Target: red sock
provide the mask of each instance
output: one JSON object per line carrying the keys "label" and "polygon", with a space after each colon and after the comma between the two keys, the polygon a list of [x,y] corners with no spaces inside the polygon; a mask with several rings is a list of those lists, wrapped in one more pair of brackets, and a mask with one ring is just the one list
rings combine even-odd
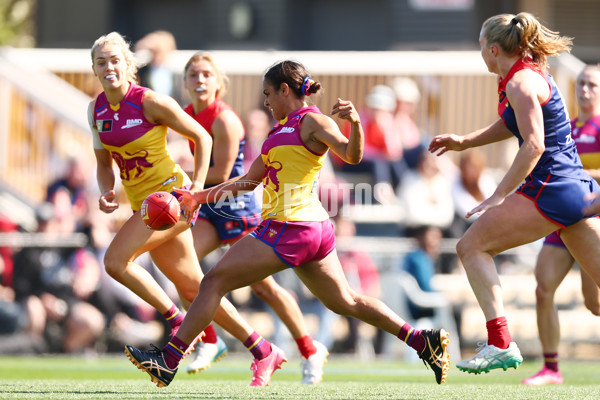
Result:
{"label": "red sock", "polygon": [[501,349],[507,349],[512,341],[512,339],[508,329],[506,317],[499,317],[486,322],[486,326],[488,333],[488,345],[493,345]]}
{"label": "red sock", "polygon": [[175,304],[173,304],[167,312],[162,314],[165,318],[171,327],[171,336],[175,336],[176,333],[184,319],[183,315]]}
{"label": "red sock", "polygon": [[558,372],[558,353],[545,353],[543,354],[544,358],[544,366],[549,369],[555,372]]}
{"label": "red sock", "polygon": [[208,343],[214,344],[217,343],[217,336],[216,332],[212,323],[209,325],[204,330],[205,335],[202,339],[203,342]]}
{"label": "red sock", "polygon": [[306,335],[300,338],[294,339],[302,356],[306,359],[312,355],[316,353],[317,349],[314,345],[312,337],[310,335]]}
{"label": "red sock", "polygon": [[271,354],[271,344],[265,339],[256,332],[253,332],[243,343],[253,355],[256,359],[261,360],[265,358]]}
{"label": "red sock", "polygon": [[410,324],[406,323],[401,327],[398,337],[419,353],[421,353],[425,348],[425,340],[422,335],[420,330],[415,330]]}
{"label": "red sock", "polygon": [[173,369],[177,368],[186,350],[188,349],[189,345],[181,340],[175,336],[170,340],[164,348],[165,352],[165,362],[168,368]]}

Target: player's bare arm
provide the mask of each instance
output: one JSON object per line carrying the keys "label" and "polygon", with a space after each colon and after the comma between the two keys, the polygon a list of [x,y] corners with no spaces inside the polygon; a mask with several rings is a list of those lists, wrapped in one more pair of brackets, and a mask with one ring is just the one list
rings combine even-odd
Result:
{"label": "player's bare arm", "polygon": [[143,107],[145,117],[151,122],[167,126],[187,138],[193,141],[195,145],[194,166],[193,176],[192,178],[194,186],[203,187],[208,172],[212,140],[207,131],[181,108],[175,100],[168,96],[162,95],[152,91],[147,91],[144,96]]}

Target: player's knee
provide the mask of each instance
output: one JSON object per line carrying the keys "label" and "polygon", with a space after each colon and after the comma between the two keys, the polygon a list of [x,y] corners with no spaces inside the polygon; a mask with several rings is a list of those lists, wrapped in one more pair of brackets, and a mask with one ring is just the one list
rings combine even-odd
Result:
{"label": "player's knee", "polygon": [[471,241],[467,240],[463,237],[457,242],[456,246],[456,250],[457,254],[461,260],[463,260],[467,258],[469,254],[473,253],[473,247],[474,247]]}
{"label": "player's knee", "polygon": [[119,280],[119,278],[124,269],[123,263],[115,257],[109,252],[107,252],[104,257],[104,262],[105,270],[109,276],[115,279]]}
{"label": "player's knee", "polygon": [[254,294],[260,299],[268,303],[269,301],[273,296],[273,294],[269,287],[261,283],[257,283],[250,286]]}
{"label": "player's knee", "polygon": [[215,292],[222,297],[223,296],[230,292],[233,288],[229,287],[228,282],[216,273],[211,269],[203,278],[200,284],[200,291],[205,292]]}
{"label": "player's knee", "polygon": [[553,303],[554,295],[554,291],[549,290],[548,288],[543,285],[538,284],[535,291],[536,299],[538,305],[549,305]]}
{"label": "player's knee", "polygon": [[353,293],[348,296],[342,296],[332,301],[322,300],[322,303],[330,310],[339,315],[346,316],[356,316],[358,313],[357,308],[358,302],[356,297]]}

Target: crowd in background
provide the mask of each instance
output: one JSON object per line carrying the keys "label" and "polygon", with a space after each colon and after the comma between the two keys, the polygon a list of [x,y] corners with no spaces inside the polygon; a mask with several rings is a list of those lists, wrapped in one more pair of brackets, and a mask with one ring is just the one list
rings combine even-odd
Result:
{"label": "crowd in background", "polygon": [[[55,236],[82,232],[89,239],[86,247],[60,248],[28,246],[20,248],[0,248],[0,353],[47,352],[85,353],[121,351],[125,333],[129,344],[153,342],[161,345],[168,329],[152,308],[115,281],[108,278],[102,263],[104,252],[123,219],[107,217],[98,211],[98,188],[94,186],[95,173],[82,158],[74,157],[66,163],[65,173],[48,186],[46,200],[36,208],[36,232]],[[349,197],[366,204],[399,205],[406,211],[403,221],[391,221],[397,229],[383,233],[415,239],[415,250],[398,258],[395,269],[404,270],[415,276],[422,290],[431,292],[431,278],[438,273],[452,273],[461,270],[456,257],[440,257],[441,238],[460,238],[473,220],[464,218],[465,212],[490,195],[496,184],[486,167],[485,158],[476,149],[463,153],[458,166],[445,157],[436,157],[427,151],[428,132],[421,132],[414,118],[420,95],[418,83],[407,77],[395,79],[390,86],[375,85],[366,98],[367,107],[359,112],[365,132],[365,157],[359,165],[342,164],[332,155],[329,170],[322,171],[322,180],[328,183],[369,183],[373,189],[371,198]],[[146,63],[139,76],[142,84],[173,96],[184,106],[187,100],[178,97],[172,74],[165,65],[169,52],[176,48],[171,34],[156,31],[136,44],[136,52],[145,56]],[[335,343],[331,328],[336,317],[304,293],[296,292],[301,308],[319,316],[320,326],[314,337],[335,351],[356,351],[363,330],[355,320],[348,319],[348,335]],[[353,251],[340,251],[340,258],[348,278],[355,290],[377,297],[381,296],[378,266],[367,250],[358,247]],[[246,135],[245,161],[250,162],[260,153],[260,145],[274,122],[265,110],[257,108],[243,116]],[[170,134],[170,152],[185,171],[193,161],[185,142]],[[332,215],[339,237],[352,237],[363,234],[354,222],[338,213]],[[175,300],[178,296],[172,284],[157,271],[149,257],[137,261],[152,273]],[[23,229],[12,222],[9,214],[0,212],[0,231],[9,232]],[[231,300],[243,309],[263,309],[263,305],[252,295],[240,305],[238,299]],[[371,332],[376,353],[381,351],[380,334]],[[419,318],[425,311],[411,305],[412,318]],[[337,210],[353,204],[336,204]],[[122,206],[120,213],[128,214]]]}

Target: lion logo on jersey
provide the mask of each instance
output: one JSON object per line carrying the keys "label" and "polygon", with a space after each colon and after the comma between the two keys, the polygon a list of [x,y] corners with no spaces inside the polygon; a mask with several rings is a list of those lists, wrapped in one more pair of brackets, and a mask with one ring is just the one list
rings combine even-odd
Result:
{"label": "lion logo on jersey", "polygon": [[134,156],[130,158],[125,158],[120,154],[116,152],[112,152],[112,156],[120,170],[120,175],[121,179],[126,181],[130,180],[130,171],[135,171],[136,172],[134,176],[135,178],[139,177],[142,173],[144,168],[149,168],[154,165],[147,160],[148,151],[144,150],[140,150],[140,151],[133,153],[124,152],[128,156]]}
{"label": "lion logo on jersey", "polygon": [[275,192],[279,192],[279,180],[277,174],[282,168],[282,164],[277,161],[272,162],[268,161],[265,170],[265,186],[268,186],[271,182],[275,188]]}

